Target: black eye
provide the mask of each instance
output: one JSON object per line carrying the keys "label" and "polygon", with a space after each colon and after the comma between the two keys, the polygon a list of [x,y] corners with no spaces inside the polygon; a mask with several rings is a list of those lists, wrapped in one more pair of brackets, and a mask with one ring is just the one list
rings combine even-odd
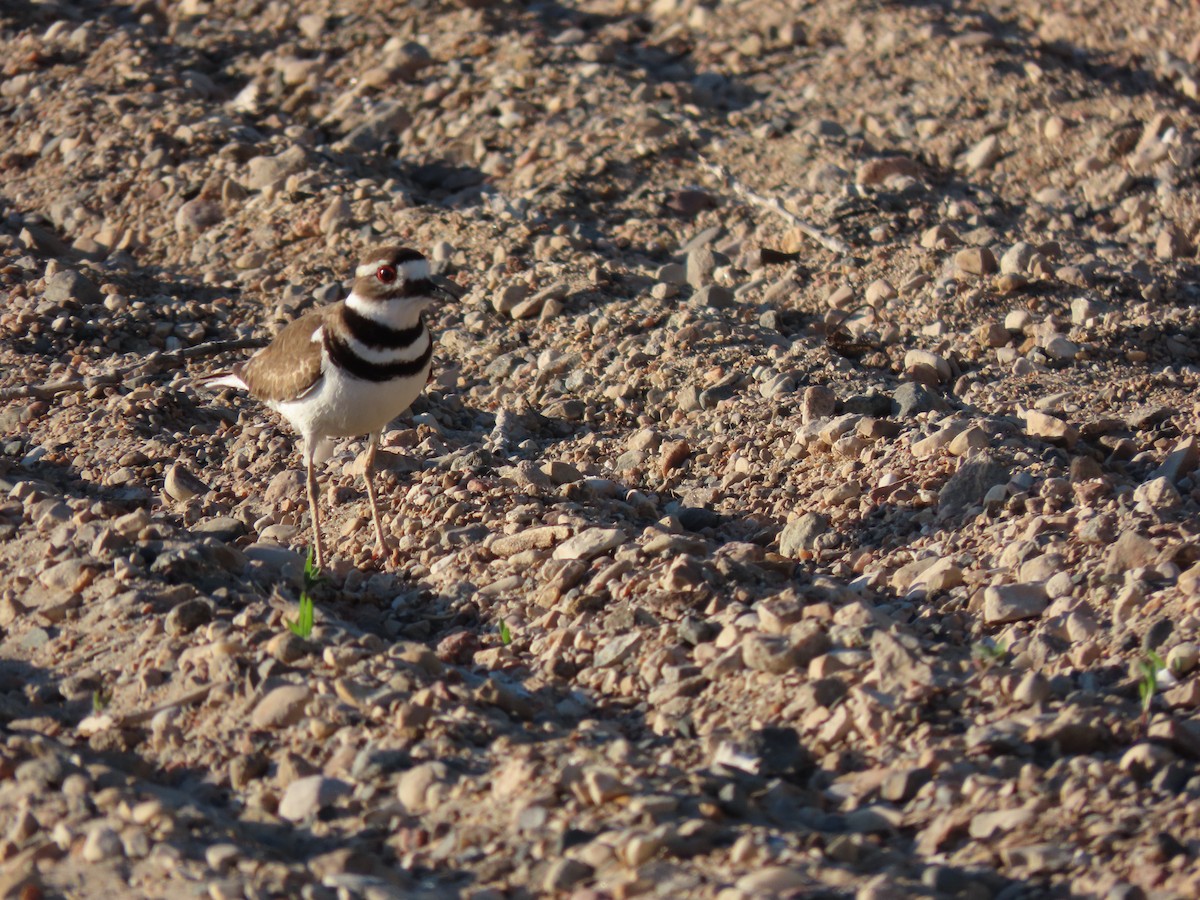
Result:
{"label": "black eye", "polygon": [[380,281],[386,284],[391,284],[397,279],[397,272],[394,266],[387,265],[382,265],[377,269],[376,276]]}

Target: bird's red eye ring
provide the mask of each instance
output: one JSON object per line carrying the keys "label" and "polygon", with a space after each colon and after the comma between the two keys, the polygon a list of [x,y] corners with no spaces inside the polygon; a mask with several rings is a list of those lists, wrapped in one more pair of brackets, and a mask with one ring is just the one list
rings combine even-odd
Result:
{"label": "bird's red eye ring", "polygon": [[395,267],[388,265],[382,265],[377,269],[376,276],[379,280],[385,284],[390,284],[396,281],[397,273]]}

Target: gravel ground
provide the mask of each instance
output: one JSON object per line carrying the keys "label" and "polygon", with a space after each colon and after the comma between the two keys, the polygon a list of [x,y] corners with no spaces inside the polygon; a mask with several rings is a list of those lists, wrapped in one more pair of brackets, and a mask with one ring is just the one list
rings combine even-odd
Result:
{"label": "gravel ground", "polygon": [[[608,0],[570,5],[488,2],[10,2],[0,14],[0,897],[522,897],[1193,898],[1200,895],[1200,289],[1195,255],[1200,226],[1200,10],[1185,2],[931,2]],[[434,311],[435,376],[424,397],[383,436],[381,501],[396,553],[376,559],[357,441],[342,441],[322,475],[329,550],[311,636],[292,634],[309,525],[301,462],[288,426],[250,399],[198,386],[310,306],[338,299],[362,249],[396,241],[420,248],[466,295]]]}

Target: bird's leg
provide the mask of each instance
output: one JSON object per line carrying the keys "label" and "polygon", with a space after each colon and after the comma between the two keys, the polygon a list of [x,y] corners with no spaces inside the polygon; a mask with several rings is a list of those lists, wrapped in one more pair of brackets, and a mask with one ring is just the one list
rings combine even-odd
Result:
{"label": "bird's leg", "polygon": [[305,457],[307,476],[307,490],[314,538],[316,567],[322,568],[324,555],[323,550],[319,510],[318,499],[318,488],[314,465],[314,457],[316,450],[316,442],[305,437]]}
{"label": "bird's leg", "polygon": [[381,557],[386,557],[389,551],[388,546],[381,523],[374,483],[374,464],[380,436],[379,432],[372,432],[369,437],[364,469],[364,474],[368,496],[378,544],[378,552]]}

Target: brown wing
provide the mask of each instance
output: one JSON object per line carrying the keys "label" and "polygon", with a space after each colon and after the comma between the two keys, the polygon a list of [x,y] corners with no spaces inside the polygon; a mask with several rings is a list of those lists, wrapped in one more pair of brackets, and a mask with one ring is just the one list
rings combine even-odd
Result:
{"label": "brown wing", "polygon": [[313,341],[313,335],[326,321],[327,311],[323,309],[310,312],[287,325],[269,345],[249,359],[237,374],[243,379],[252,395],[266,402],[284,402],[297,399],[313,387],[321,376],[321,341]]}

